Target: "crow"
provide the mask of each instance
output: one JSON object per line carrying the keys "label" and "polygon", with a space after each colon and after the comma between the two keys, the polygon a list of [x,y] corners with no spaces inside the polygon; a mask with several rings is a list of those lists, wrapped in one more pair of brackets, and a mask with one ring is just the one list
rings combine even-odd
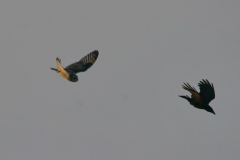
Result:
{"label": "crow", "polygon": [[207,80],[201,79],[203,80],[199,82],[198,85],[200,89],[200,92],[198,93],[195,88],[190,86],[188,83],[184,83],[184,85],[182,85],[182,88],[188,91],[192,94],[191,97],[190,99],[190,97],[186,95],[187,96],[182,96],[180,95],[179,97],[186,99],[190,104],[199,109],[203,109],[214,114],[215,114],[214,110],[209,106],[210,101],[212,101],[215,97],[215,93],[213,84],[210,84],[208,80],[206,79]]}

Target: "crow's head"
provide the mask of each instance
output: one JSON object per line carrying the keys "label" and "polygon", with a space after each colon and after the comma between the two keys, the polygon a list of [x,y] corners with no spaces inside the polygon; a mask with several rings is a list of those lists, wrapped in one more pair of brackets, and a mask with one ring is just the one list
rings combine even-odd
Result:
{"label": "crow's head", "polygon": [[205,110],[214,114],[215,114],[214,110],[208,105]]}

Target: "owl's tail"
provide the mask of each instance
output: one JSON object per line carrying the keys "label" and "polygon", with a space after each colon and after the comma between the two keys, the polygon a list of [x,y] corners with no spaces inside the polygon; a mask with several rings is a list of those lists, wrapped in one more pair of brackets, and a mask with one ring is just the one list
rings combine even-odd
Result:
{"label": "owl's tail", "polygon": [[61,71],[58,71],[58,69],[53,68],[49,68],[57,72],[58,73]]}

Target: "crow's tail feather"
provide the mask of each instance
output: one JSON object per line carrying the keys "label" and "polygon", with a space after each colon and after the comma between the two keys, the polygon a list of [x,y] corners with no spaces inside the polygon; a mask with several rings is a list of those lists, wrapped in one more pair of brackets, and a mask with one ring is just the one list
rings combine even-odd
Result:
{"label": "crow's tail feather", "polygon": [[187,96],[180,96],[179,94],[179,97],[183,98],[189,101],[190,100],[192,99],[190,97],[186,95]]}

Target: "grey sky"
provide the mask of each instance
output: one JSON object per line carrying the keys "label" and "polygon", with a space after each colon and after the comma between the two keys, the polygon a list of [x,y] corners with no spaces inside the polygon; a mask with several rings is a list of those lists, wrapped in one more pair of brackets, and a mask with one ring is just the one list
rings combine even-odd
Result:
{"label": "grey sky", "polygon": [[[154,1],[135,0],[131,1],[94,0],[81,1],[45,0],[36,1],[26,0],[1,0],[0,5],[0,73],[1,102],[0,113],[0,160],[7,160],[154,160],[238,160],[240,156],[240,108],[239,104],[240,80],[239,72],[240,64],[240,1],[206,0],[196,1],[192,0]],[[180,87],[184,82],[188,82],[198,90],[197,83],[202,79],[207,79],[215,85],[216,98],[210,104],[217,115],[196,109],[177,95],[191,95]],[[66,66],[78,60],[95,49],[99,50],[99,57],[95,64],[87,72],[78,74],[79,82],[71,83],[54,72],[49,67],[56,67],[55,57],[62,58],[62,65]]]}

